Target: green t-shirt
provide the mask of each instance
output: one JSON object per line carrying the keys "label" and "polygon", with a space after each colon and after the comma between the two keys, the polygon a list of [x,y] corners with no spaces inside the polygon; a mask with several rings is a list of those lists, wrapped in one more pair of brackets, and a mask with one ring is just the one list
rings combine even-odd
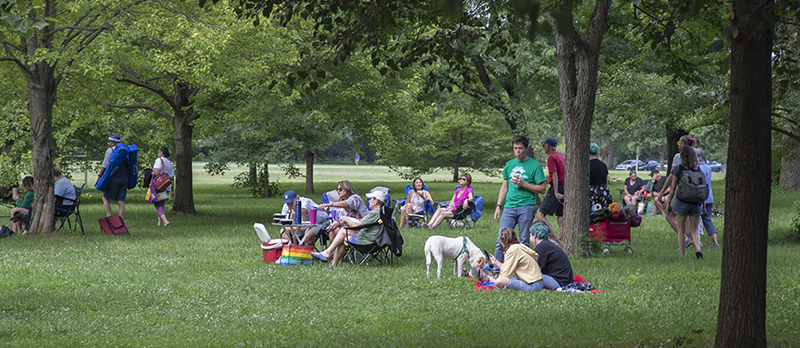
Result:
{"label": "green t-shirt", "polygon": [[[356,241],[360,244],[370,244],[374,243],[377,236],[380,231],[380,225],[375,225],[373,226],[367,227],[358,232],[356,237]],[[369,212],[360,220],[363,224],[371,224],[377,222],[380,218],[380,209],[376,209]]]}
{"label": "green t-shirt", "polygon": [[530,157],[524,161],[520,162],[516,157],[506,163],[503,172],[503,179],[509,181],[508,186],[508,191],[505,198],[504,207],[508,208],[533,205],[537,204],[536,199],[536,194],[523,188],[517,188],[511,181],[512,173],[519,173],[521,179],[529,184],[538,185],[546,180],[541,164],[537,161]]}

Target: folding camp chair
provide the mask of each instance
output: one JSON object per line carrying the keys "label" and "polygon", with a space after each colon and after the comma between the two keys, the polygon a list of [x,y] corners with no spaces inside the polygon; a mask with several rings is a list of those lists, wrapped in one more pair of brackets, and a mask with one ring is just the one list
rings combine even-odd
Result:
{"label": "folding camp chair", "polygon": [[392,215],[393,209],[390,207],[382,206],[379,221],[374,224],[361,225],[356,228],[348,228],[358,230],[378,224],[380,227],[380,231],[373,244],[357,244],[347,243],[345,250],[345,259],[352,264],[384,265],[394,263],[394,256],[402,256],[402,249],[403,239]]}
{"label": "folding camp chair", "polygon": [[[69,234],[74,234],[76,231],[78,226],[80,226],[82,235],[85,235],[84,229],[82,225],[82,220],[79,209],[81,194],[85,186],[85,182],[80,188],[74,187],[76,191],[76,198],[75,200],[63,197],[56,196],[56,205],[54,211],[54,219],[60,220],[61,223],[58,230],[63,230],[64,224],[66,221],[69,226]],[[72,219],[76,220],[73,227]]]}
{"label": "folding camp chair", "polygon": [[[432,216],[435,212],[435,208],[429,201],[425,201],[425,206],[423,210],[409,214],[407,222],[408,227],[420,227],[421,225],[420,220],[427,222],[428,215]],[[401,214],[404,207],[407,199],[405,198],[398,200],[393,200],[396,204],[397,209],[396,210],[397,214]],[[405,197],[407,197],[409,191],[413,190],[413,186],[407,185],[405,188]],[[423,190],[427,190],[427,186],[423,184]]]}
{"label": "folding camp chair", "polygon": [[[474,201],[468,203],[469,208],[461,211],[454,215],[454,217],[448,220],[448,225],[452,228],[474,228],[478,219],[482,216],[483,200],[482,196],[474,195]],[[450,204],[450,200],[445,202],[440,202],[439,206],[446,207]],[[454,190],[458,190],[461,185],[457,185]]]}

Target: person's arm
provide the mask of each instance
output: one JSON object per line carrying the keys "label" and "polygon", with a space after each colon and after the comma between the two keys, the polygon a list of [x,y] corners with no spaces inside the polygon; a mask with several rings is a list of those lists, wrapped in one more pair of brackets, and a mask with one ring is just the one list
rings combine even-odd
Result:
{"label": "person's arm", "polygon": [[508,180],[504,179],[499,192],[498,195],[497,203],[495,211],[494,216],[495,221],[499,221],[499,219],[501,215],[501,208],[502,206],[508,190]]}
{"label": "person's arm", "polygon": [[646,184],[640,179],[638,179],[640,184],[640,188],[637,192],[638,195],[644,195],[644,193],[646,189]]}
{"label": "person's arm", "polygon": [[564,195],[559,193],[558,190],[558,175],[557,171],[550,174],[553,179],[554,195],[557,199],[563,200],[564,196]]}
{"label": "person's arm", "polygon": [[[432,195],[427,191],[423,191],[423,198],[426,200],[430,202],[430,204],[435,206],[436,203],[435,202],[432,198]],[[426,197],[428,198],[425,198]]]}
{"label": "person's arm", "polygon": [[677,186],[677,178],[674,174],[670,174],[670,175],[668,178],[668,182],[670,186],[668,188],[669,192],[673,192],[675,189],[676,184]]}
{"label": "person's arm", "polygon": [[338,208],[347,208],[347,204],[346,201],[342,200],[344,201],[333,202],[333,203],[322,204],[318,205],[323,208],[331,207]]}

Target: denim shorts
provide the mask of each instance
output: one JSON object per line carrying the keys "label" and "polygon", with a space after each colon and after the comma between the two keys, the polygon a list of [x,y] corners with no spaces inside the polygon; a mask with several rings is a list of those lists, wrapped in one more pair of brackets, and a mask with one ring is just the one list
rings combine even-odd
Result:
{"label": "denim shorts", "polygon": [[691,216],[697,216],[701,215],[701,203],[685,202],[680,199],[675,199],[674,211],[676,215]]}

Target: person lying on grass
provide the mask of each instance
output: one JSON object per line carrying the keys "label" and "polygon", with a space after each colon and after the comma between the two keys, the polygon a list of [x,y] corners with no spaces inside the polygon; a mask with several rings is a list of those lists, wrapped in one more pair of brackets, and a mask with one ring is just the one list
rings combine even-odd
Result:
{"label": "person lying on grass", "polygon": [[[379,190],[367,194],[369,208],[372,209],[360,220],[348,217],[343,217],[342,220],[344,233],[337,233],[331,242],[330,246],[325,250],[321,252],[312,252],[311,256],[324,262],[330,261],[330,266],[334,267],[340,263],[344,253],[345,243],[358,244],[369,244],[374,243],[376,237],[380,231],[380,226],[376,223],[380,218],[380,209],[384,205],[386,200],[385,193]],[[375,224],[360,230],[349,229],[370,224]]]}
{"label": "person lying on grass", "polygon": [[551,289],[556,289],[559,287],[557,281],[549,275],[543,275],[537,262],[538,254],[527,246],[518,242],[516,234],[514,230],[510,228],[504,228],[500,233],[500,241],[502,246],[505,250],[504,262],[499,262],[493,255],[489,255],[490,263],[500,269],[500,274],[492,280],[498,288],[502,288],[523,291],[539,291],[544,288]]}

